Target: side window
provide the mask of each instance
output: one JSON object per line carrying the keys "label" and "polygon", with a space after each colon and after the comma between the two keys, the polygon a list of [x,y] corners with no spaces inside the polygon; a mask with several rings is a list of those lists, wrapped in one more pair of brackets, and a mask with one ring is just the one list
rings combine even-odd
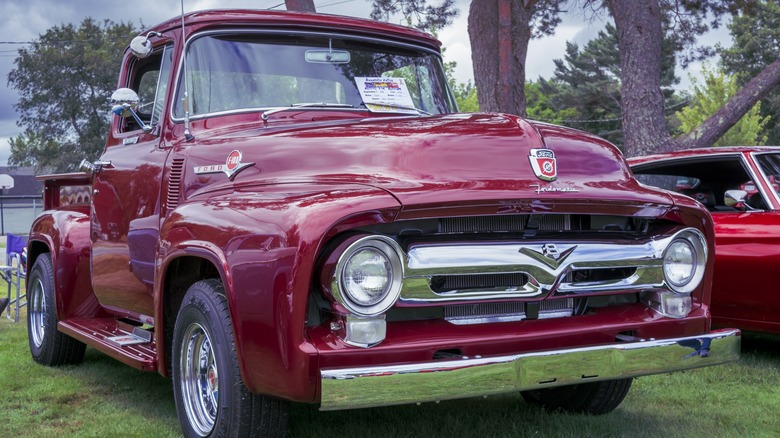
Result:
{"label": "side window", "polygon": [[[143,122],[153,126],[157,125],[160,121],[162,116],[171,69],[172,59],[172,46],[167,46],[147,58],[136,60],[128,86],[138,93],[139,99],[139,104],[136,111]],[[133,118],[126,118],[120,129],[123,132],[135,131],[141,128]]]}

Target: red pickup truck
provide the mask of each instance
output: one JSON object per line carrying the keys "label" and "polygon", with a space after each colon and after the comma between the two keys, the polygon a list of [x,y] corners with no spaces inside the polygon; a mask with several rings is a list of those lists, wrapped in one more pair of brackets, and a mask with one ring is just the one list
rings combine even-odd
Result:
{"label": "red pickup truck", "polygon": [[34,361],[53,366],[80,362],[87,344],[133,367],[172,377],[176,406],[185,436],[283,435],[288,402],[317,403],[326,411],[519,392],[531,404],[599,415],[618,407],[635,377],[725,363],[739,358],[739,330],[711,331],[709,306],[713,260],[713,225],[709,213],[692,199],[639,185],[615,146],[586,133],[502,114],[459,114],[446,80],[437,39],[411,29],[373,21],[325,15],[241,10],[193,12],[158,25],[134,39],[123,57],[104,153],[80,173],[44,176],[46,210],[32,225],[29,248],[29,342]]}

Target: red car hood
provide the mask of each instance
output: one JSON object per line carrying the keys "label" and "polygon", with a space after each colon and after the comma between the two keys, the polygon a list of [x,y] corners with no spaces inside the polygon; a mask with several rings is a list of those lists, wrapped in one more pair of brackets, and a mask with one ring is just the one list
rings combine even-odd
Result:
{"label": "red car hood", "polygon": [[[513,200],[599,201],[626,204],[671,204],[670,196],[636,183],[619,151],[612,145],[587,133],[499,114],[452,114],[429,117],[389,117],[304,125],[293,128],[244,127],[201,135],[198,147],[191,148],[189,162],[193,167],[222,165],[233,150],[241,152],[241,163],[255,163],[235,175],[232,185],[297,183],[312,184],[362,184],[384,189],[405,206],[440,204],[472,204]],[[558,177],[553,181],[546,181],[537,176],[532,167],[531,149],[548,149],[554,152]],[[197,175],[197,188],[215,190],[230,184],[224,174]]]}

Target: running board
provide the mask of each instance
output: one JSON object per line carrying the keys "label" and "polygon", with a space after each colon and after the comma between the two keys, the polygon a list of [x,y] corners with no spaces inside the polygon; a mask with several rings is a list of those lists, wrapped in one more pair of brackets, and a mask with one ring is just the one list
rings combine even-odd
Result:
{"label": "running board", "polygon": [[59,322],[58,329],[62,332],[104,353],[125,364],[137,369],[145,371],[157,371],[157,363],[156,345],[151,332],[135,327],[112,318],[74,318]]}

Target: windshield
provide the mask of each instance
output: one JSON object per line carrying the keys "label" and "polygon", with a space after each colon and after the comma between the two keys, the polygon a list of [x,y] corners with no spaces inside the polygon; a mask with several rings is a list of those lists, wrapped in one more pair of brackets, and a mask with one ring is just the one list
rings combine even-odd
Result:
{"label": "windshield", "polygon": [[[366,109],[366,104],[377,110],[370,100],[389,98],[383,111],[394,112],[392,108],[413,107],[426,113],[437,114],[454,112],[455,106],[447,89],[440,58],[435,54],[421,50],[329,36],[305,35],[230,34],[200,36],[188,45],[187,62],[188,89],[191,116],[299,105],[303,108],[317,107],[321,102],[323,108],[347,108]],[[184,117],[181,80],[174,115],[177,119]],[[381,98],[369,94],[378,90],[383,93]]]}

